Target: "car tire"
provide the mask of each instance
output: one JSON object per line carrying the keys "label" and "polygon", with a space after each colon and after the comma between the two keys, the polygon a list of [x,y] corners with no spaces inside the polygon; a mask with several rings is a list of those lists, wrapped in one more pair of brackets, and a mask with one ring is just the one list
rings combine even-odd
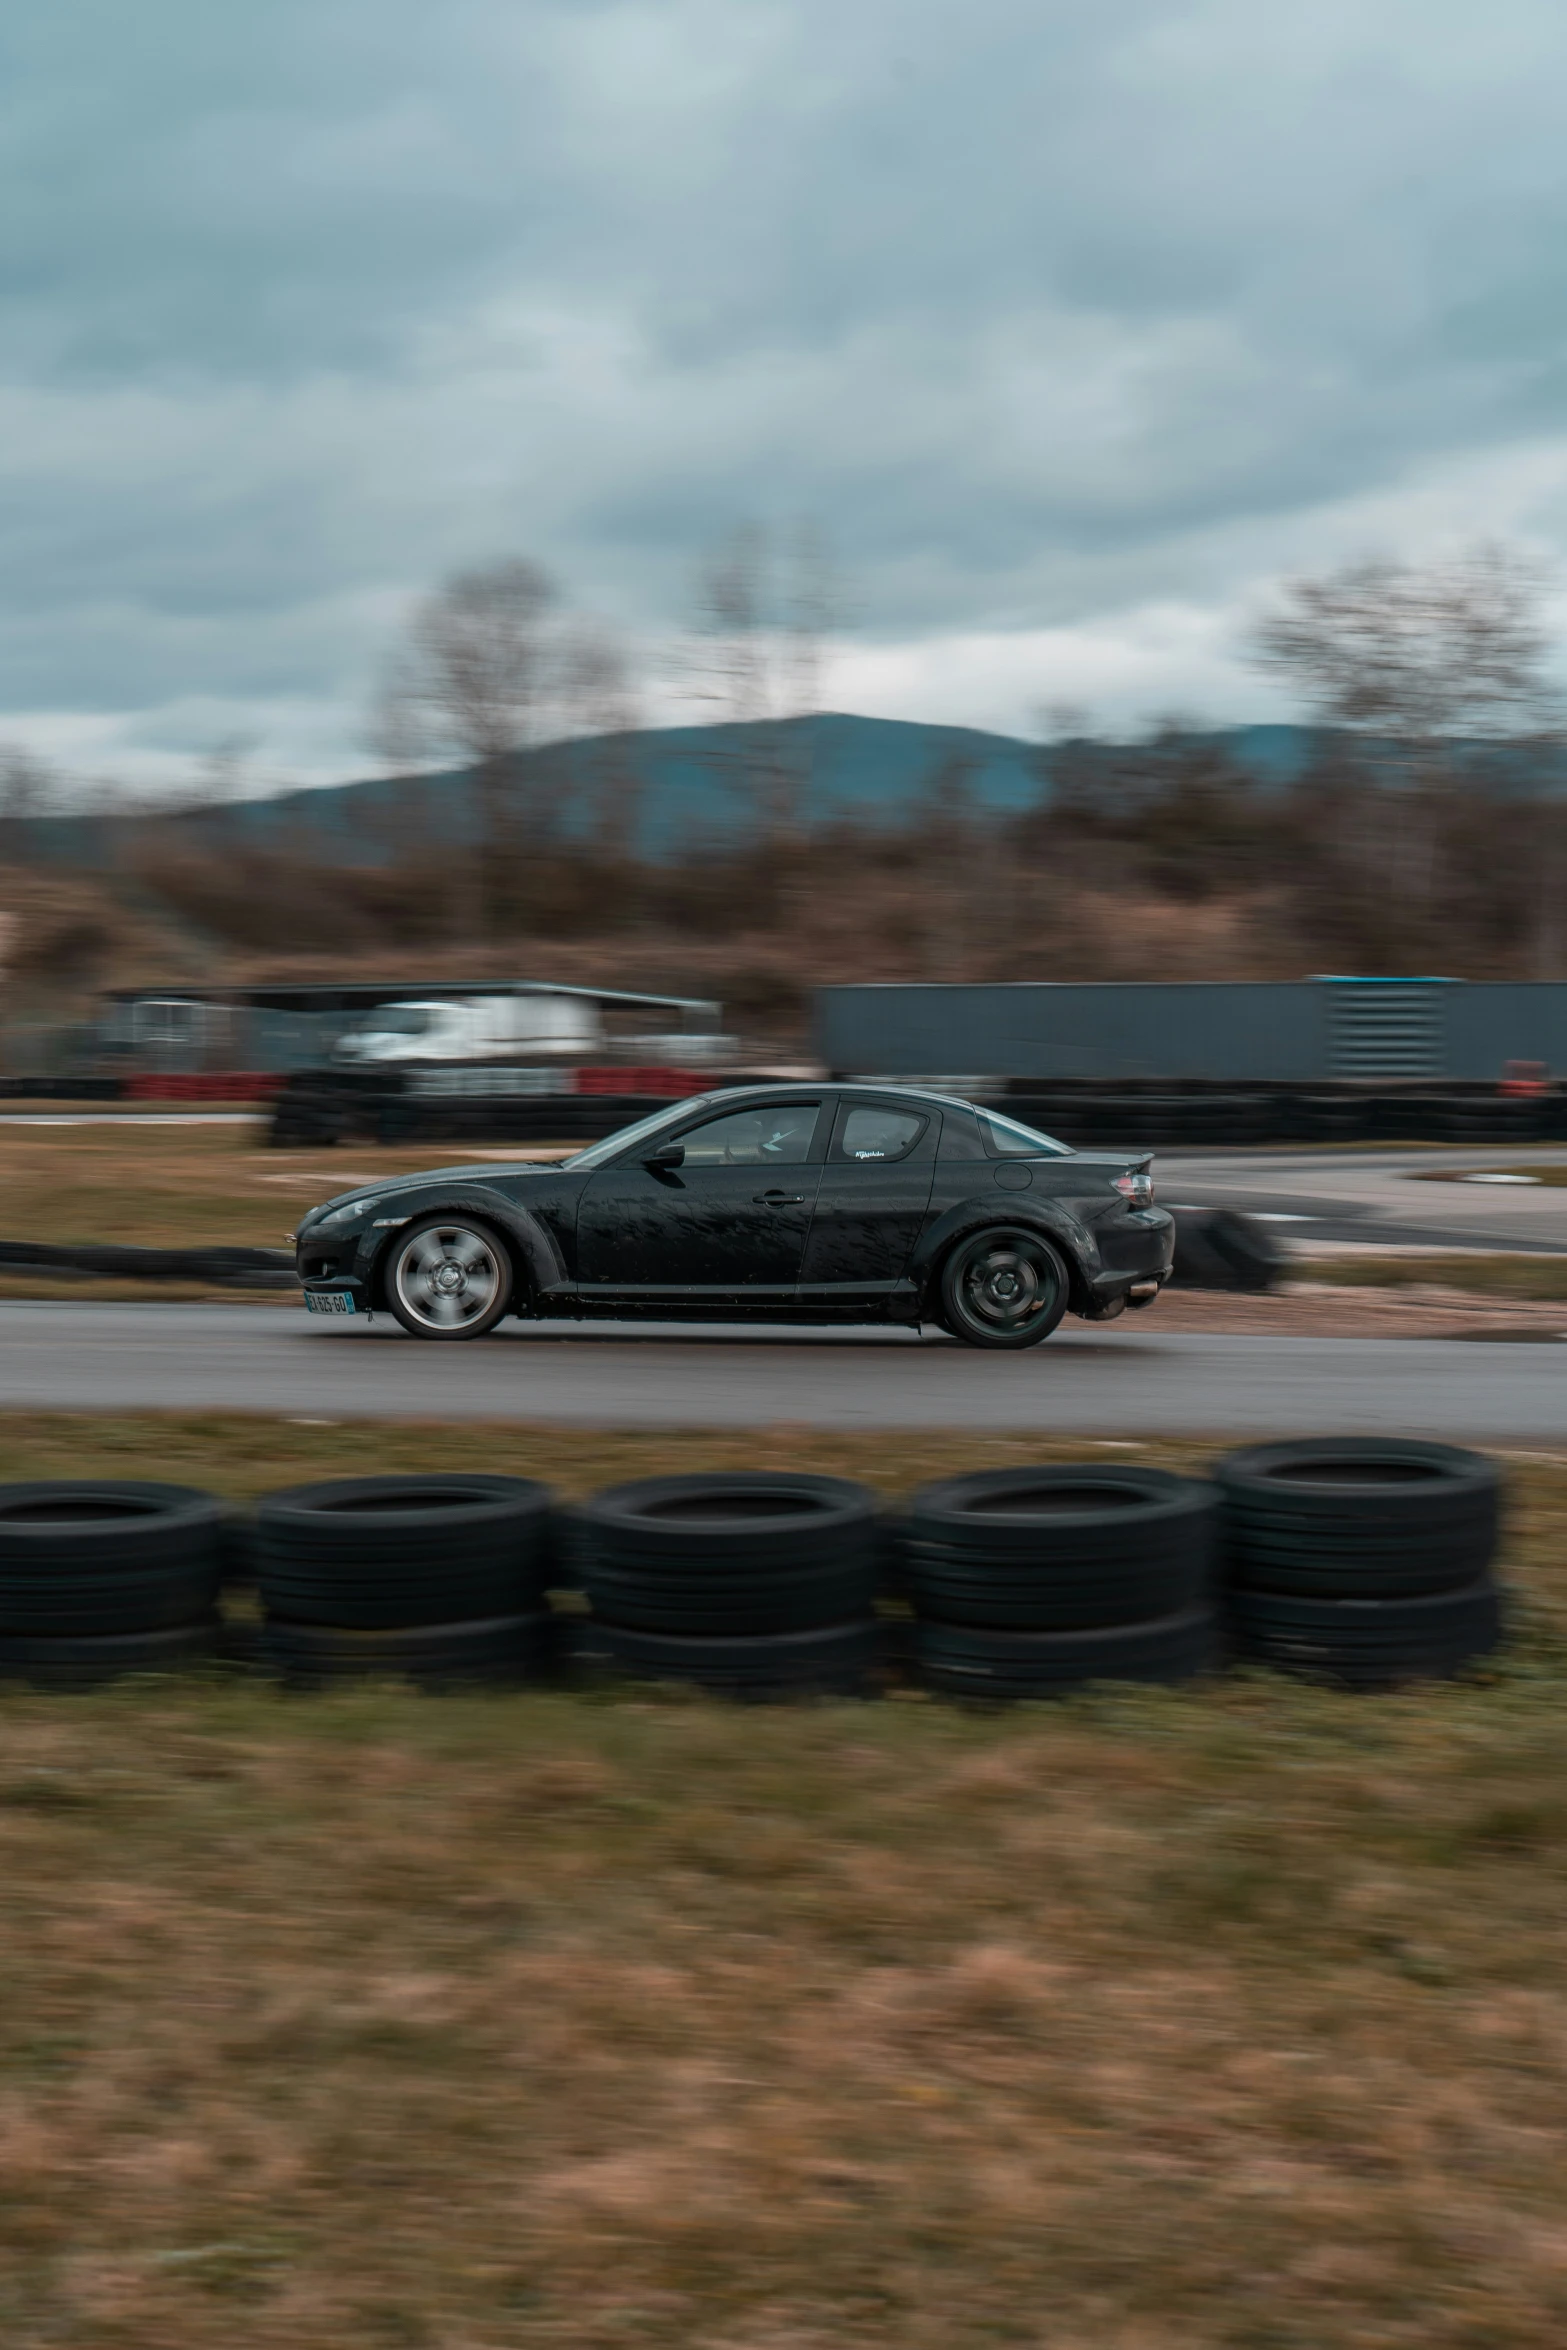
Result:
{"label": "car tire", "polygon": [[258,1589],[269,1615],[290,1621],[367,1631],[518,1616],[540,1607],[549,1576],[551,1497],[545,1485],[497,1475],[425,1475],[330,1480],[289,1489],[264,1498],[256,1512],[254,1548]]}
{"label": "car tire", "polygon": [[386,1264],[385,1295],[392,1314],[416,1338],[446,1342],[471,1339],[491,1331],[510,1309],[515,1277],[511,1254],[493,1227],[481,1219],[462,1213],[420,1217],[395,1234]]}
{"label": "car tire", "polygon": [[843,1479],[796,1474],[734,1473],[646,1478],[602,1491],[569,1513],[568,1549],[595,1616],[622,1627],[673,1636],[742,1639],[805,1632],[870,1614],[882,1566],[883,1536],[874,1495]]}
{"label": "car tire", "polygon": [[1502,1594],[1488,1575],[1466,1587],[1413,1598],[1377,1599],[1329,1599],[1246,1589],[1231,1594],[1231,1622],[1237,1654],[1287,1674],[1351,1688],[1386,1688],[1401,1682],[1450,1678],[1497,1646],[1503,1634]]}
{"label": "car tire", "polygon": [[1216,1482],[1223,1499],[1228,1578],[1235,1588],[1326,1599],[1410,1599],[1475,1584],[1490,1567],[1499,1535],[1501,1482],[1497,1466],[1482,1454],[1436,1443],[1388,1438],[1326,1438],[1252,1447],[1228,1456],[1217,1465]]}
{"label": "car tire", "polygon": [[296,1687],[363,1678],[403,1678],[429,1688],[470,1684],[512,1684],[546,1679],[555,1655],[555,1619],[545,1610],[479,1621],[401,1626],[389,1629],[357,1629],[269,1620],[260,1640],[262,1662],[279,1678]]}
{"label": "car tire", "polygon": [[1095,1681],[1177,1684],[1214,1669],[1220,1660],[1220,1624],[1215,1612],[1202,1606],[1148,1622],[1070,1631],[1032,1631],[919,1620],[913,1630],[915,1669],[923,1685],[952,1696],[1005,1700],[1050,1698]]}
{"label": "car tire", "polygon": [[219,1652],[220,1626],[215,1618],[134,1633],[60,1636],[0,1633],[0,1683],[19,1682],[38,1687],[70,1689],[93,1687],[132,1675],[177,1671],[214,1658]]}
{"label": "car tire", "polygon": [[1043,1235],[1028,1227],[996,1225],[964,1237],[946,1254],[939,1277],[938,1304],[943,1326],[969,1346],[1014,1352],[1041,1343],[1057,1328],[1069,1307],[1070,1277],[1062,1257]]}
{"label": "car tire", "polygon": [[1208,1603],[1213,1584],[1219,1525],[1219,1496],[1212,1483],[1154,1469],[1087,1463],[968,1474],[925,1487],[914,1495],[898,1527],[900,1587],[919,1615],[945,1622],[1017,1630],[1087,1630],[1169,1617]]}
{"label": "car tire", "polygon": [[222,1570],[227,1507],[210,1494],[169,1484],[136,1480],[87,1479],[36,1481],[0,1486],[0,1634],[74,1638],[149,1634],[201,1621],[213,1612]]}
{"label": "car tire", "polygon": [[592,1677],[660,1681],[695,1687],[716,1695],[754,1701],[813,1695],[866,1696],[875,1691],[882,1644],[881,1626],[869,1615],[855,1621],[772,1635],[730,1638],[675,1636],[593,1619],[584,1621],[574,1636],[577,1667]]}

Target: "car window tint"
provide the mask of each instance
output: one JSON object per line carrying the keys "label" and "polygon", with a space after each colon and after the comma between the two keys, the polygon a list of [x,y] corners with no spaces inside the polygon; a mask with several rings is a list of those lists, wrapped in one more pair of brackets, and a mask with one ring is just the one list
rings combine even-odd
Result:
{"label": "car window tint", "polygon": [[574,1171],[597,1169],[661,1129],[677,1123],[680,1117],[689,1114],[693,1104],[688,1102],[663,1107],[642,1119],[628,1125],[573,1155],[563,1163],[565,1168]]}
{"label": "car window tint", "polygon": [[887,1162],[903,1158],[913,1147],[928,1121],[919,1115],[874,1107],[856,1107],[846,1114],[837,1151],[843,1159],[857,1162]]}
{"label": "car window tint", "polygon": [[982,1110],[977,1110],[976,1114],[989,1151],[996,1156],[1026,1155],[1070,1155],[1069,1146],[1013,1120]]}
{"label": "car window tint", "polygon": [[809,1155],[819,1113],[818,1102],[802,1102],[747,1109],[716,1118],[678,1137],[684,1147],[686,1168],[735,1165],[776,1165],[803,1162]]}

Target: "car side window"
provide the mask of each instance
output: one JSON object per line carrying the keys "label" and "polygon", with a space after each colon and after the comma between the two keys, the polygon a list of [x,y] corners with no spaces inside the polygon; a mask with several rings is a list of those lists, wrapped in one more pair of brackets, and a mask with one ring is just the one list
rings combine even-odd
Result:
{"label": "car side window", "polygon": [[683,1144],[685,1169],[733,1165],[762,1166],[800,1163],[809,1158],[821,1104],[809,1101],[753,1108],[718,1117],[674,1138]]}
{"label": "car side window", "polygon": [[891,1163],[909,1156],[930,1121],[918,1114],[864,1105],[848,1110],[843,1120],[834,1154],[835,1158],[852,1163]]}

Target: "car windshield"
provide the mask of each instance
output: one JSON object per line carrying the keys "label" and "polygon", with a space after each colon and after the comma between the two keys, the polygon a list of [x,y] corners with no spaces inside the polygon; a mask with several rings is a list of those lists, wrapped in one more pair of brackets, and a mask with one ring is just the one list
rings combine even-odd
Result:
{"label": "car windshield", "polygon": [[975,1109],[989,1150],[996,1155],[1070,1155],[1070,1147],[1020,1123],[983,1109]]}
{"label": "car windshield", "polygon": [[574,1171],[596,1169],[628,1147],[683,1117],[692,1110],[701,1106],[701,1100],[686,1100],[674,1105],[666,1105],[642,1120],[626,1126],[560,1163],[564,1169]]}
{"label": "car windshield", "polygon": [[433,1024],[433,1013],[427,1008],[415,1006],[388,1006],[368,1015],[355,1034],[386,1034],[414,1036],[426,1033]]}

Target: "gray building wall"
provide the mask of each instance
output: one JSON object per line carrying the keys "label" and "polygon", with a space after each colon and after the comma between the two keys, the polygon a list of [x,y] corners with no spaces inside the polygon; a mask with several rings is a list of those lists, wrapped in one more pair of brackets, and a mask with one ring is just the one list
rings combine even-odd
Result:
{"label": "gray building wall", "polygon": [[820,1059],[838,1073],[897,1076],[990,1076],[1041,1080],[1132,1079],[1307,1082],[1345,1076],[1489,1080],[1512,1058],[1544,1059],[1557,1075],[1567,1073],[1567,985],[1306,980],[1294,983],[1022,983],[1006,985],[873,985],[828,987],[818,992],[816,1044]]}

